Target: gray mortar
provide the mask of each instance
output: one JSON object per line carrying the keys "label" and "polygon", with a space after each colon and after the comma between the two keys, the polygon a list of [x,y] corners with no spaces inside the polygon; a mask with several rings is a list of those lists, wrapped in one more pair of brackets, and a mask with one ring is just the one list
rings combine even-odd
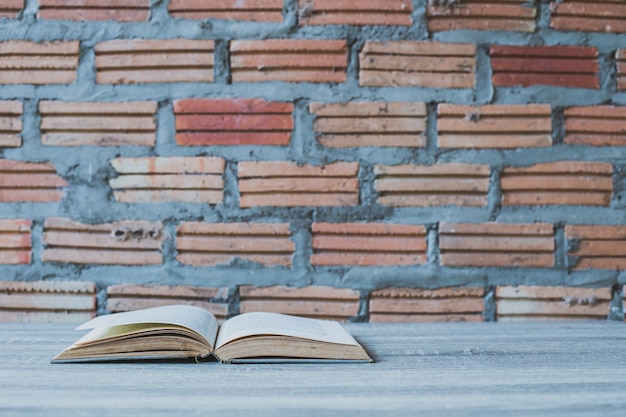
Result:
{"label": "gray mortar", "polygon": [[[0,267],[3,279],[31,281],[43,279],[83,280],[97,282],[100,312],[105,312],[105,286],[120,283],[153,284],[158,283],[229,287],[230,314],[238,311],[237,286],[247,284],[304,286],[313,284],[358,289],[362,294],[357,321],[368,318],[367,296],[369,291],[385,287],[416,287],[477,286],[486,288],[485,318],[495,320],[494,286],[500,285],[570,285],[588,287],[614,287],[611,319],[623,317],[621,284],[626,284],[626,272],[606,271],[568,271],[567,244],[562,228],[564,224],[626,224],[626,149],[564,145],[562,108],[573,105],[626,104],[626,92],[616,92],[614,51],[626,45],[626,35],[566,32],[550,30],[549,0],[539,1],[538,30],[533,34],[492,31],[458,31],[427,33],[425,0],[415,0],[412,27],[297,26],[298,0],[285,0],[282,23],[255,23],[212,20],[202,21],[172,19],[166,11],[170,0],[152,0],[150,21],[137,23],[37,21],[37,0],[26,0],[26,8],[17,20],[0,19],[0,40],[29,40],[34,41],[81,40],[77,82],[67,85],[0,85],[0,100],[20,100],[24,105],[22,148],[0,149],[0,158],[52,163],[70,185],[61,203],[0,203],[0,218],[29,218],[33,220],[33,264]],[[174,141],[173,101],[194,97],[219,98],[257,98],[295,103],[295,125],[290,146],[177,147]],[[360,204],[354,207],[295,208],[270,207],[240,208],[236,181],[237,161],[284,160],[317,165],[338,161],[359,162]],[[399,88],[371,88],[358,85],[359,52],[366,40],[428,40],[477,44],[476,88],[454,90],[415,87]],[[54,215],[92,224],[128,219],[163,221],[166,235],[163,265],[142,267],[71,265],[41,262],[44,220]],[[445,220],[451,222],[548,222],[556,225],[556,266],[552,268],[445,268],[438,265],[437,222]],[[121,102],[153,100],[158,101],[156,147],[53,147],[41,145],[37,107],[40,100]],[[215,206],[176,203],[128,204],[115,202],[107,182],[116,175],[109,162],[110,158],[143,156],[218,156],[226,159],[224,203]],[[95,44],[102,41],[135,38],[168,39],[215,39],[215,82],[112,86],[95,84]],[[438,149],[436,138],[436,103],[505,104],[549,103],[553,106],[554,146],[549,148],[505,150]],[[307,112],[310,102],[343,102],[347,101],[418,101],[428,103],[426,148],[381,148],[331,149],[320,146],[311,127],[315,117]],[[347,82],[339,85],[300,83],[230,83],[228,48],[230,40],[270,38],[317,39],[346,39],[350,47]],[[309,264],[311,236],[310,226],[313,221],[335,222],[362,221],[428,225],[428,264],[411,267],[337,268],[314,268]],[[233,222],[242,221],[289,223],[296,246],[292,268],[269,267],[238,260],[216,268],[194,268],[177,263],[174,240],[176,225],[183,221]],[[450,207],[392,208],[380,206],[376,201],[373,168],[376,164],[432,164],[447,162],[465,162],[490,165],[492,171],[487,208]],[[499,174],[504,166],[524,166],[561,160],[604,161],[614,164],[615,193],[610,207],[501,207]],[[489,48],[492,44],[515,45],[591,45],[599,49],[601,89],[595,90],[550,87],[492,88]]]}

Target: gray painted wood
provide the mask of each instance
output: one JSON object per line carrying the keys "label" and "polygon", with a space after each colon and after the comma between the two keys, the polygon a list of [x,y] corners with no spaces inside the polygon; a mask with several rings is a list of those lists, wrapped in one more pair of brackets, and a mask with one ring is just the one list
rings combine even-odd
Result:
{"label": "gray painted wood", "polygon": [[224,365],[217,363],[151,363],[49,364],[49,359],[80,336],[66,325],[18,324],[0,324],[0,416],[115,416],[130,415],[173,416],[177,415],[194,416],[284,415],[288,416],[365,415],[476,416],[626,416],[626,326],[622,323],[594,322],[590,323],[565,323],[352,324],[347,326],[378,362],[371,364],[307,365]]}

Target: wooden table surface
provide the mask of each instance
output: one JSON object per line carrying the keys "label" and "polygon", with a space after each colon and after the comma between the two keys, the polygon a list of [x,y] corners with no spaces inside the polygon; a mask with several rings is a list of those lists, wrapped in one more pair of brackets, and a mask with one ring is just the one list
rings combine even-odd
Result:
{"label": "wooden table surface", "polygon": [[217,363],[143,363],[49,364],[50,358],[77,339],[81,333],[72,331],[72,326],[47,324],[0,324],[0,416],[121,416],[125,415],[178,416],[234,416],[247,415],[324,416],[328,415],[489,416],[626,416],[626,324],[605,322],[520,323],[360,324],[346,325],[377,361],[373,364],[293,365],[224,365]]}

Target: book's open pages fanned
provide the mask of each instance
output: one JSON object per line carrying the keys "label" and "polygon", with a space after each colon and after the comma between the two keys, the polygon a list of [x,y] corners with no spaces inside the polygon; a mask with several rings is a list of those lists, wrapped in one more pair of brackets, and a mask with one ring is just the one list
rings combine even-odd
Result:
{"label": "book's open pages fanned", "polygon": [[223,362],[230,363],[262,362],[273,363],[296,362],[372,362],[371,358],[358,342],[337,322],[297,317],[274,313],[247,313],[229,319],[220,326],[216,318],[209,312],[201,308],[184,305],[173,305],[96,317],[76,329],[91,331],[54,358],[53,363],[69,362],[160,359],[204,358],[212,356]]}

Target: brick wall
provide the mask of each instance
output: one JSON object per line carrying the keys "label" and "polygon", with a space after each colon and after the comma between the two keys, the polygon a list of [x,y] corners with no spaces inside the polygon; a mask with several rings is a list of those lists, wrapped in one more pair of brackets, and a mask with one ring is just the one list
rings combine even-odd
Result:
{"label": "brick wall", "polygon": [[0,13],[0,320],[80,320],[87,316],[176,302],[203,306],[221,317],[259,309],[354,321],[461,321],[583,318],[623,320],[626,277],[626,25],[623,6],[614,1],[334,0],[163,0],[1,0]]}

